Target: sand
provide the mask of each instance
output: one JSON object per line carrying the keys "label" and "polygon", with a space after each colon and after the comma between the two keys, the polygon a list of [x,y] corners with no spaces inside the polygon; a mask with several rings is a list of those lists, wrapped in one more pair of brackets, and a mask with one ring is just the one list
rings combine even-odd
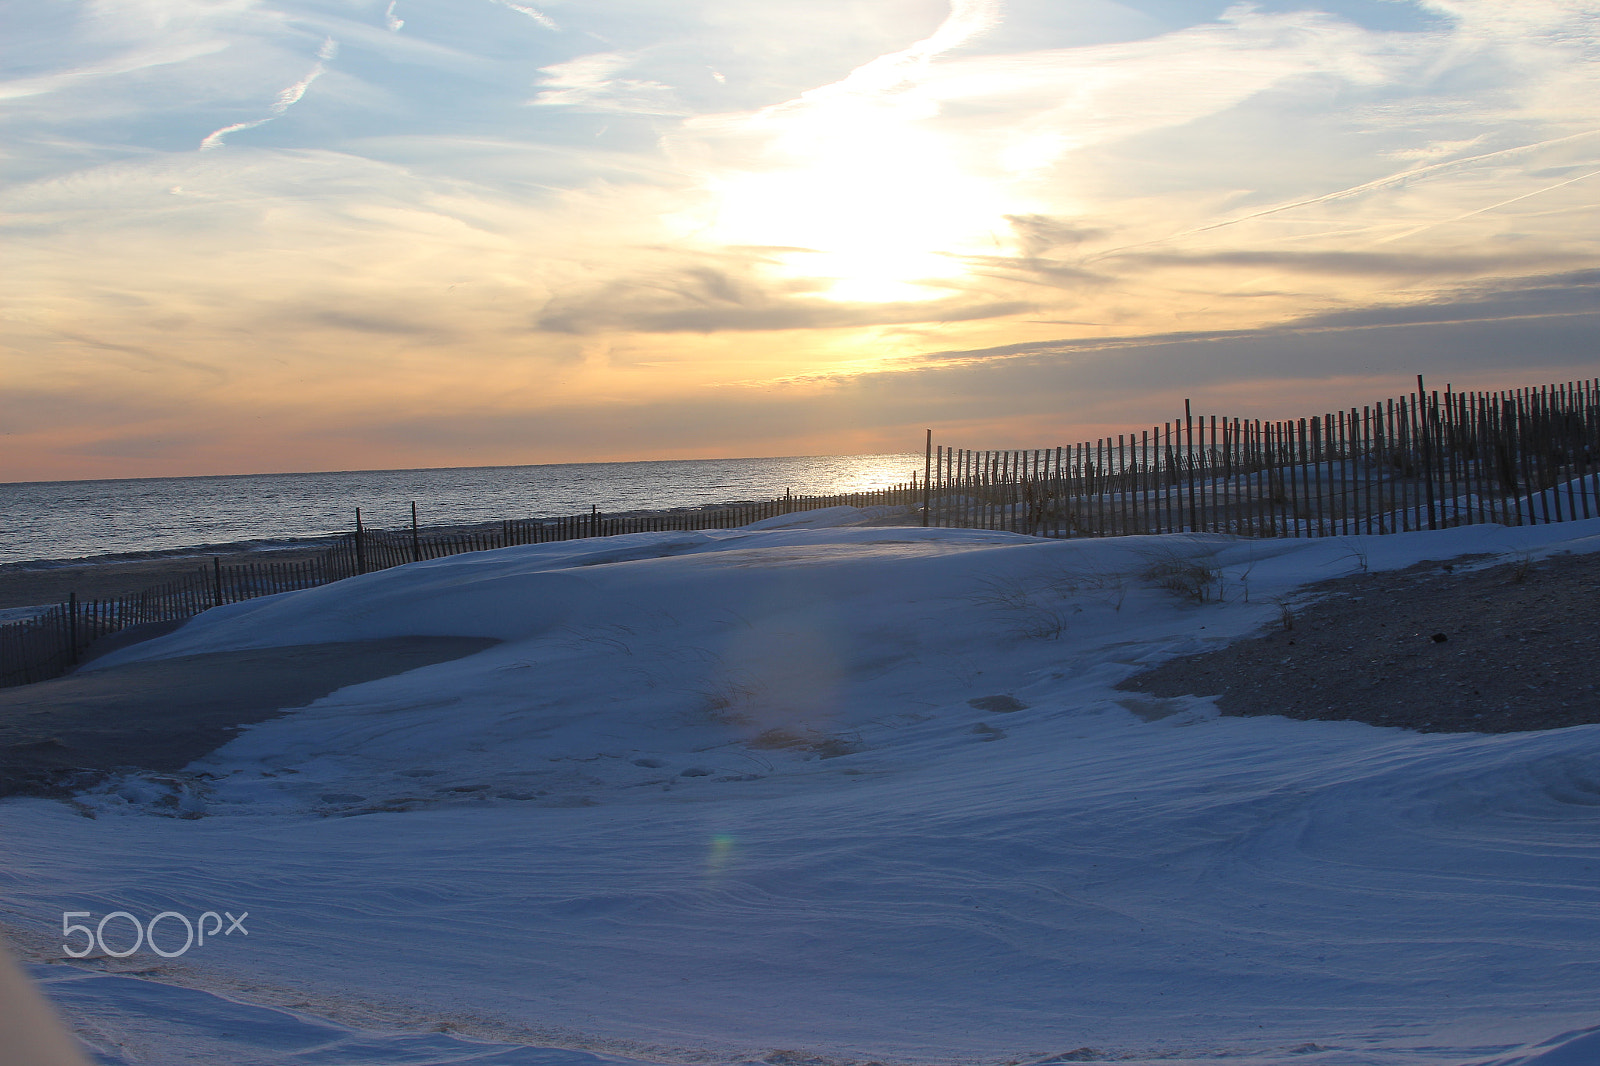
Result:
{"label": "sand", "polygon": [[386,640],[334,643],[207,654],[86,670],[57,679],[0,690],[0,794],[66,795],[120,770],[173,773],[226,743],[240,728],[305,705],[340,688],[469,655],[499,642],[493,639],[464,637],[405,637]]}
{"label": "sand", "polygon": [[1125,689],[1166,697],[1182,695],[1214,696],[1223,714],[1359,721],[1422,731],[1498,733],[1557,728],[1600,721],[1600,553],[1556,555],[1540,562],[1519,561],[1474,570],[1470,561],[1426,562],[1402,571],[1361,574],[1312,586],[1285,608],[1278,624],[1264,634],[1212,652],[1175,659],[1122,683]]}
{"label": "sand", "polygon": [[209,570],[214,555],[229,566],[265,562],[297,562],[317,557],[329,546],[323,542],[303,548],[262,550],[232,549],[204,554],[155,554],[105,560],[70,560],[57,562],[0,564],[0,609],[49,605],[64,602],[75,591],[80,600],[108,599],[133,594],[153,586],[192,576],[196,571]]}

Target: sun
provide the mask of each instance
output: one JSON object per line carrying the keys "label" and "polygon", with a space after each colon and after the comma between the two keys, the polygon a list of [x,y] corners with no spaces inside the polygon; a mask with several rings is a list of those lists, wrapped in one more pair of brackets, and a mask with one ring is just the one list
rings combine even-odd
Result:
{"label": "sun", "polygon": [[816,295],[839,302],[923,301],[946,296],[964,272],[963,253],[994,253],[996,223],[1017,208],[1005,205],[1000,187],[972,172],[934,128],[893,108],[829,108],[793,119],[775,132],[766,157],[770,166],[717,176],[706,183],[714,201],[713,220],[704,235],[721,244],[794,249],[776,254],[782,271],[795,279],[815,279],[823,284]]}

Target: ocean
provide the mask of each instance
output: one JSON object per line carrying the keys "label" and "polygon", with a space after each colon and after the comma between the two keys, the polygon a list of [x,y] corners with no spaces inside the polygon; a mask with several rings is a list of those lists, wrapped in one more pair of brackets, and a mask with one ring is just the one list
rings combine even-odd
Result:
{"label": "ocean", "polygon": [[357,506],[365,523],[377,527],[408,527],[413,500],[424,525],[462,524],[586,513],[595,505],[603,514],[770,499],[784,494],[813,495],[863,491],[905,482],[923,466],[921,454],[682,460],[458,468],[234,475],[0,484],[0,563],[57,560],[293,541],[353,530]]}

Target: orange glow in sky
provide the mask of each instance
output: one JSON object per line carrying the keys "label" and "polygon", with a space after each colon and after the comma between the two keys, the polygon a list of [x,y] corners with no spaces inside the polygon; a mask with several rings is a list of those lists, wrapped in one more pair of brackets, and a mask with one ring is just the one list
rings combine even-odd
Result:
{"label": "orange glow in sky", "polygon": [[4,248],[0,480],[893,451],[919,448],[923,427],[960,446],[1046,446],[1157,418],[1186,394],[1229,414],[1298,414],[1302,403],[1360,404],[1422,372],[1441,381],[1498,385],[1595,373],[1600,175],[1600,0],[1188,4],[1100,0],[824,0],[804,5],[732,0],[455,3],[375,0],[334,9],[305,0],[198,5],[177,0],[99,0],[23,8],[0,85],[8,155],[0,206]]}

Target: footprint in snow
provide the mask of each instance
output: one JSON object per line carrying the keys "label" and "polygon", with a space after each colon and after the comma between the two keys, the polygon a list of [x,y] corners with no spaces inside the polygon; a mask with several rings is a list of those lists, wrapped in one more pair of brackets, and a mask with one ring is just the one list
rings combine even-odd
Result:
{"label": "footprint in snow", "polygon": [[1029,706],[1012,696],[1003,694],[969,699],[968,703],[972,708],[998,713],[1009,713],[1025,709]]}

